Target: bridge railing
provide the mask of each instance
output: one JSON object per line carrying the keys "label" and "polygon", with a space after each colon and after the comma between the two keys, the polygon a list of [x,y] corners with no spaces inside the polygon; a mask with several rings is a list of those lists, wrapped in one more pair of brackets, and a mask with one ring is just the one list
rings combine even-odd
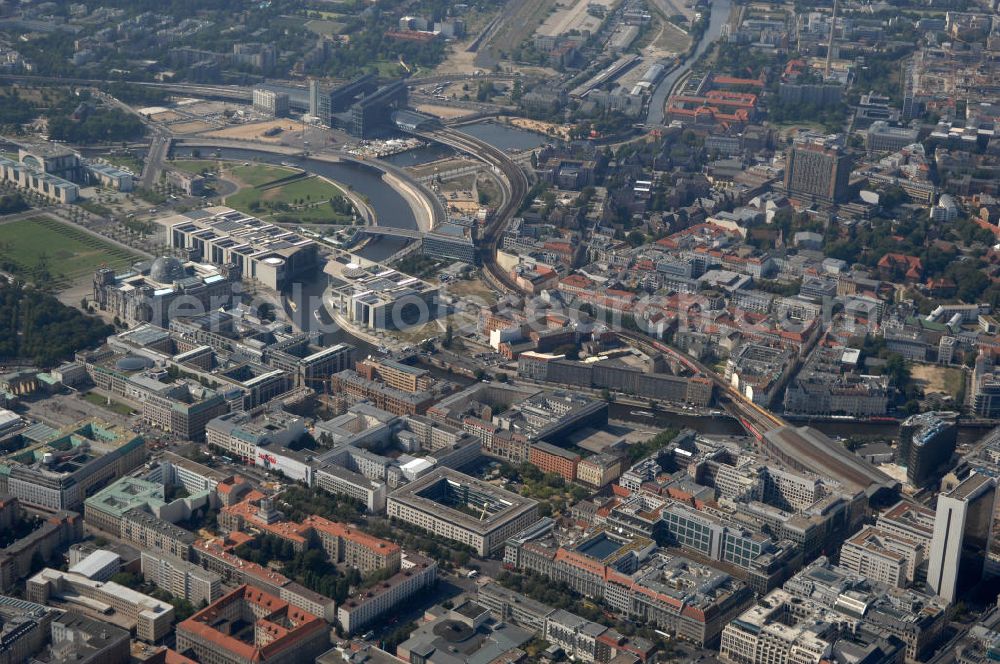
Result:
{"label": "bridge railing", "polygon": [[420,239],[425,235],[422,231],[411,229],[406,229],[382,226],[367,226],[359,230],[364,234],[379,236],[403,237],[413,239]]}

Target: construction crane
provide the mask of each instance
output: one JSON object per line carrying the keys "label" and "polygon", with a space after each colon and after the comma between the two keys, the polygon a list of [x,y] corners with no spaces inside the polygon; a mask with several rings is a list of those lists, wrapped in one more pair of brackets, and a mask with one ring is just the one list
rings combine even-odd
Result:
{"label": "construction crane", "polygon": [[332,378],[311,377],[305,376],[300,377],[304,383],[322,383],[324,387],[323,393],[325,396],[329,396],[331,392]]}
{"label": "construction crane", "polygon": [[[331,400],[332,396],[332,378],[313,377],[301,376],[301,379],[306,387],[312,387],[316,389],[319,401],[323,404],[324,408],[328,408],[335,412],[333,404]],[[314,386],[317,382],[323,385],[322,391],[318,390]]]}

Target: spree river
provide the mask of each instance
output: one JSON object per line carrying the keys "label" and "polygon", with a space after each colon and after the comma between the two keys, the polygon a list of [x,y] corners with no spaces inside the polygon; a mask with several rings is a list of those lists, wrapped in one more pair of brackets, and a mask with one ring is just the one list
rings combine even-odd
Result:
{"label": "spree river", "polygon": [[[219,148],[220,159],[265,162],[279,164],[283,162],[293,163],[308,171],[328,178],[336,182],[350,187],[356,192],[366,197],[375,212],[379,226],[413,229],[417,229],[417,222],[412,210],[403,196],[381,179],[382,171],[376,167],[349,161],[333,163],[311,159],[298,159],[285,155],[240,148]],[[404,247],[408,239],[381,237],[372,239],[359,253],[366,258],[379,261],[392,255]],[[176,157],[190,157],[191,149],[178,146],[173,153]],[[204,153],[206,148],[199,150]]]}
{"label": "spree river", "polygon": [[[375,211],[380,225],[402,228],[417,228],[416,219],[409,205],[401,195],[381,179],[381,171],[375,167],[353,162],[330,163],[311,159],[295,160],[302,168],[353,188],[358,193],[366,196]],[[610,418],[651,428],[687,427],[706,434],[723,435],[746,435],[739,422],[728,416],[706,417],[657,411],[651,417],[640,413],[650,413],[650,409],[622,404],[610,404]],[[834,438],[855,435],[895,439],[898,435],[898,424],[890,422],[822,421],[808,424]],[[291,160],[288,156],[247,149],[225,148],[220,150],[222,159],[278,163]],[[403,247],[407,240],[399,238],[383,238],[369,243],[360,253],[371,260],[385,259]],[[300,327],[314,330],[321,321],[326,329],[332,323],[325,311],[309,311],[307,307],[301,307],[295,316]],[[377,349],[340,331],[324,334],[324,343],[346,342],[357,346],[360,357],[375,353]],[[959,428],[959,443],[972,443],[989,431],[989,427],[965,425]],[[312,284],[302,284],[301,296],[304,304],[312,296],[318,299],[326,285],[325,276],[319,275]],[[730,0],[714,0],[712,16],[714,25],[717,15],[728,16]],[[190,156],[190,149],[178,148],[175,156]],[[463,383],[468,381],[457,376],[450,376],[451,380]]]}
{"label": "spree river", "polygon": [[731,8],[731,0],[712,0],[709,24],[693,55],[663,77],[655,88],[650,100],[646,121],[648,125],[659,125],[664,123],[666,99],[674,85],[683,75],[689,71],[693,63],[703,54],[710,44],[714,43],[721,35],[723,27],[728,21]]}
{"label": "spree river", "polygon": [[529,131],[506,125],[494,121],[488,120],[464,125],[459,128],[461,132],[472,136],[498,149],[505,151],[521,151],[536,148],[556,140],[539,133]]}

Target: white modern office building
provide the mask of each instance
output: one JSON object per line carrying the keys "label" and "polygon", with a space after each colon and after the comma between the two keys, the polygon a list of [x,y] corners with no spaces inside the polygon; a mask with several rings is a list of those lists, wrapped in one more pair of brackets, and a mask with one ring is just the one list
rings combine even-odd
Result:
{"label": "white modern office building", "polygon": [[996,480],[988,476],[974,473],[949,492],[938,496],[937,507],[927,575],[927,582],[937,595],[952,603],[967,590],[975,586],[982,578],[985,562],[989,549],[996,491]]}
{"label": "white modern office building", "polygon": [[209,263],[219,266],[232,264],[236,266],[243,278],[252,279],[274,290],[280,290],[291,283],[294,277],[317,268],[318,245],[312,240],[273,224],[224,206],[216,206],[179,214],[161,221],[169,229],[168,236],[171,247],[186,251],[190,260]]}

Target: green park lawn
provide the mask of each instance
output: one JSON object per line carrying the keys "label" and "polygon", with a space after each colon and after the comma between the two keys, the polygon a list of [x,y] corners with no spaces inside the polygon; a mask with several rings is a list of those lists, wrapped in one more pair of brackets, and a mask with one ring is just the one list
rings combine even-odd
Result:
{"label": "green park lawn", "polygon": [[[392,78],[400,76],[403,69],[400,65],[398,60],[377,60],[370,64],[374,65],[377,68],[379,76]],[[413,64],[408,63],[412,68]]]}
{"label": "green park lawn", "polygon": [[283,221],[290,216],[295,222],[308,223],[351,223],[351,216],[335,210],[329,203],[330,199],[343,200],[343,192],[339,187],[319,177],[308,177],[273,187],[247,187],[226,199],[226,205],[262,218]]}
{"label": "green park lawn", "polygon": [[318,35],[332,36],[340,34],[345,27],[345,23],[330,20],[314,19],[305,23],[305,27],[312,32]]}
{"label": "green park lawn", "polygon": [[125,416],[129,416],[136,413],[131,407],[123,403],[114,400],[110,400],[99,394],[93,392],[89,392],[83,395],[84,400],[92,404],[108,410],[117,414]]}
{"label": "green park lawn", "polygon": [[139,259],[137,255],[103,240],[71,225],[45,217],[35,217],[0,224],[0,268],[27,278],[58,288],[64,288],[74,281],[93,272],[98,266],[105,265],[116,268],[124,268]]}
{"label": "green park lawn", "polygon": [[264,164],[251,164],[244,166],[242,165],[233,167],[228,169],[228,173],[250,187],[258,187],[292,175],[300,170],[286,167]]}

